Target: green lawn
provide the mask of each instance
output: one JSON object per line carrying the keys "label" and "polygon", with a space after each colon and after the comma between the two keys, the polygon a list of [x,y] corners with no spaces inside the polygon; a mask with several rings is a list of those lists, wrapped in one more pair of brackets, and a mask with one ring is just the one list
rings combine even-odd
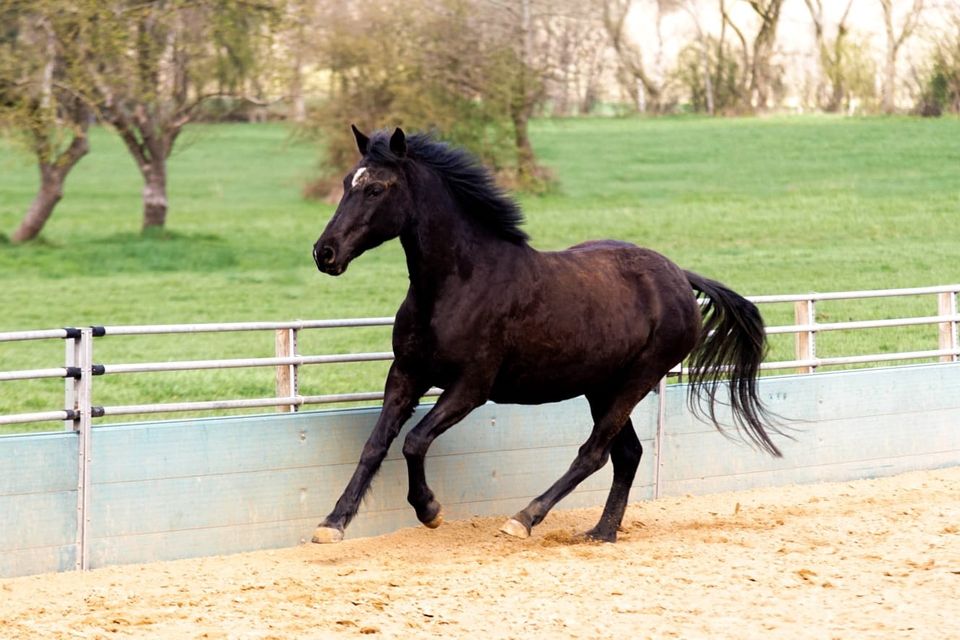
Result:
{"label": "green lawn", "polygon": [[[540,159],[557,173],[558,187],[548,196],[522,198],[535,247],[557,249],[589,238],[616,237],[660,250],[683,266],[722,281],[744,294],[782,293],[917,286],[960,282],[960,119],[802,117],[761,119],[598,119],[537,121],[532,132]],[[91,153],[68,180],[67,193],[39,242],[23,247],[0,243],[3,296],[0,331],[85,325],[293,319],[391,315],[404,295],[406,278],[400,247],[394,242],[360,258],[344,276],[336,279],[319,275],[309,254],[333,207],[303,200],[299,190],[315,168],[316,150],[291,140],[282,124],[197,126],[189,129],[171,163],[169,231],[164,238],[140,237],[140,177],[116,135],[94,130]],[[107,405],[270,395],[273,371],[220,371],[97,378],[95,403]],[[96,343],[96,361],[104,363],[271,355],[273,336],[259,333],[191,337],[105,338]],[[891,329],[821,337],[818,348],[822,355],[935,347],[935,329]],[[9,146],[0,146],[0,231],[11,233],[37,184],[33,165]],[[386,366],[382,363],[308,368],[303,374],[304,394],[379,389]],[[62,400],[62,380],[0,383],[0,413],[55,409]],[[306,332],[301,343],[302,353],[389,349],[389,330]],[[825,320],[935,313],[929,299],[822,304],[818,309]],[[63,346],[55,341],[43,344],[0,344],[0,370],[60,366]],[[770,324],[792,320],[790,307],[765,308]],[[792,344],[785,338],[774,341],[774,356],[790,357]]]}

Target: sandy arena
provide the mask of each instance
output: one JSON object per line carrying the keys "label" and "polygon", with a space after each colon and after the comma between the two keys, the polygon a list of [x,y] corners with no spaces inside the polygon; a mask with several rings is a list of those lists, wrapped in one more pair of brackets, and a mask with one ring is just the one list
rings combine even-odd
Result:
{"label": "sandy arena", "polygon": [[525,541],[497,533],[502,517],[446,523],[435,532],[421,527],[375,538],[229,556],[0,580],[0,637],[11,640],[84,638],[219,639],[314,639],[335,637],[606,638],[960,638],[960,467],[867,481],[779,488],[641,503],[629,507],[618,545],[583,543],[570,533],[591,527],[600,510],[556,511]]}

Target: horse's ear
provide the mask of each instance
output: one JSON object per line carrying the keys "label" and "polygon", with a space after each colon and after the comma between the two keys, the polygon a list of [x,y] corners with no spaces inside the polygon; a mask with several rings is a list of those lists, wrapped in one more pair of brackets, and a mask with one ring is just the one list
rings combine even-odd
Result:
{"label": "horse's ear", "polygon": [[398,127],[397,127],[391,137],[389,144],[390,150],[399,157],[405,157],[407,148],[406,143],[406,138],[404,132]]}
{"label": "horse's ear", "polygon": [[366,155],[369,143],[369,138],[357,129],[355,125],[351,124],[351,128],[355,137],[359,151],[360,151],[361,155]]}

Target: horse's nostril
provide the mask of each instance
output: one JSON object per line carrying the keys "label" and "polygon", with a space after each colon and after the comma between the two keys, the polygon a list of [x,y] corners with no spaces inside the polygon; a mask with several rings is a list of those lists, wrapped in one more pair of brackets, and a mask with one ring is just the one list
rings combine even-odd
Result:
{"label": "horse's nostril", "polygon": [[329,246],[322,247],[320,256],[323,264],[328,265],[335,261],[335,252],[333,248]]}

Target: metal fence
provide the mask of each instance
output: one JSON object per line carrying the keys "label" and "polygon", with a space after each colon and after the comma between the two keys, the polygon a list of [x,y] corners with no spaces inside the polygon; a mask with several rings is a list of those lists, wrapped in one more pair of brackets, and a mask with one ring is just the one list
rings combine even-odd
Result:
{"label": "metal fence", "polygon": [[[288,413],[305,406],[382,399],[381,392],[305,395],[300,394],[299,375],[301,367],[327,364],[392,360],[391,352],[375,352],[303,356],[298,350],[298,338],[303,331],[338,328],[390,326],[393,318],[368,318],[348,320],[128,326],[103,326],[0,333],[0,343],[30,340],[64,340],[65,354],[63,367],[0,372],[0,381],[61,378],[65,380],[65,402],[62,409],[0,416],[0,425],[63,420],[67,429],[76,435],[76,550],[76,568],[88,567],[91,535],[91,451],[93,419],[108,416],[271,407]],[[757,304],[793,304],[794,324],[767,327],[768,335],[793,334],[794,358],[764,362],[763,369],[812,373],[821,367],[879,362],[921,360],[960,361],[958,298],[960,284],[924,288],[752,297]],[[275,369],[275,394],[269,397],[134,405],[96,406],[92,404],[94,384],[97,377],[147,372],[236,368],[263,367]],[[96,341],[106,336],[175,335],[242,331],[274,332],[275,352],[273,357],[163,362],[96,363]],[[817,336],[822,332],[925,325],[937,327],[936,349],[835,357],[818,357],[816,349]],[[816,304],[823,301],[927,295],[935,298],[938,315],[837,322],[819,322]],[[653,497],[659,496],[661,457],[666,393],[661,393],[654,439]],[[661,392],[666,391],[666,380],[661,382]],[[672,373],[684,375],[680,366]],[[431,389],[430,395],[438,395],[439,389]]]}
{"label": "metal fence", "polygon": [[[309,355],[299,354],[298,337],[302,331],[392,325],[393,317],[335,320],[120,326],[100,326],[0,333],[0,343],[29,340],[63,340],[65,344],[64,367],[0,372],[0,381],[52,378],[65,378],[65,400],[63,409],[0,416],[0,425],[64,420],[66,428],[83,434],[88,431],[94,419],[109,416],[276,407],[280,411],[297,411],[303,406],[378,400],[383,398],[381,391],[315,395],[300,394],[299,375],[301,367],[337,363],[388,361],[394,357],[391,352]],[[758,304],[793,303],[795,324],[766,327],[768,335],[794,334],[794,359],[763,362],[764,370],[791,370],[812,374],[818,367],[930,359],[960,361],[958,298],[960,284],[930,287],[865,291],[756,296],[748,298]],[[150,372],[237,368],[270,367],[276,370],[275,394],[270,397],[129,405],[97,406],[92,405],[94,381],[98,376]],[[189,333],[271,331],[275,333],[275,357],[105,364],[95,362],[95,344],[99,337]],[[935,324],[938,328],[937,349],[830,357],[817,357],[817,336],[821,332]],[[820,322],[817,317],[817,303],[822,301],[901,297],[906,296],[936,296],[938,315],[860,321]],[[671,374],[683,376],[685,368],[679,364]],[[433,388],[426,395],[437,396],[441,390]]]}

